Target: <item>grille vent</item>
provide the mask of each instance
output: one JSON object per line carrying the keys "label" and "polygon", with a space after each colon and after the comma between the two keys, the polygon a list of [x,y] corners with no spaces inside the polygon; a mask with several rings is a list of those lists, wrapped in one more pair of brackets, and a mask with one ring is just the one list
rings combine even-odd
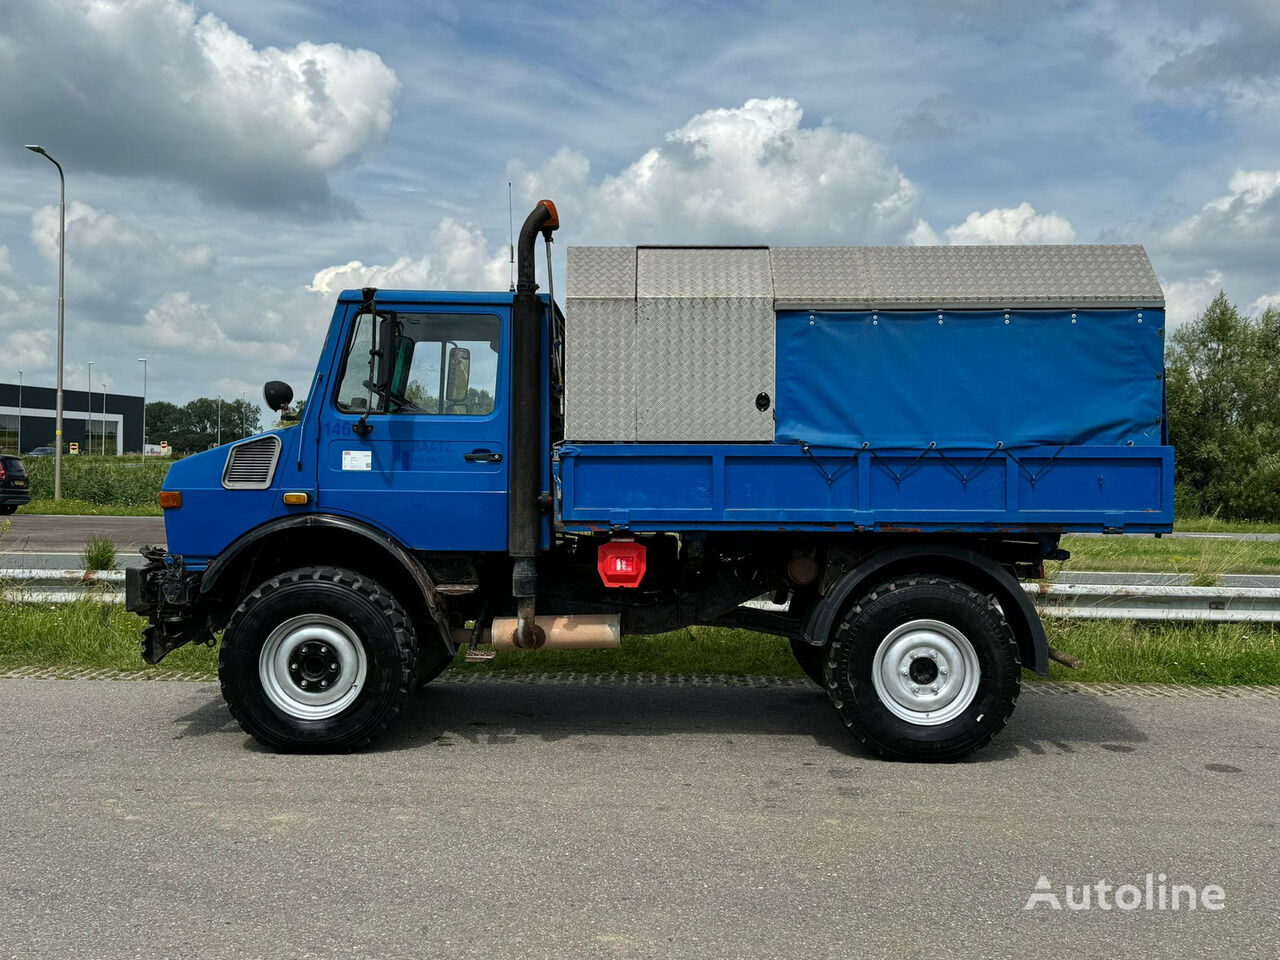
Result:
{"label": "grille vent", "polygon": [[230,489],[265,489],[270,486],[281,448],[278,436],[268,435],[251,439],[233,446],[229,452],[222,480],[223,487]]}

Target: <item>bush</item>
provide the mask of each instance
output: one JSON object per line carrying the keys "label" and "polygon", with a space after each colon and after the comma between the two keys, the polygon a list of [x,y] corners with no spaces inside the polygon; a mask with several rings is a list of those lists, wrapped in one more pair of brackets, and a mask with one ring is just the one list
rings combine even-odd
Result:
{"label": "bush", "polygon": [[82,551],[81,558],[82,569],[87,571],[112,570],[116,569],[117,563],[116,549],[113,541],[107,537],[92,537]]}
{"label": "bush", "polygon": [[[63,455],[63,497],[97,504],[155,505],[171,461],[167,459],[132,457],[94,457],[83,455]],[[51,499],[54,494],[54,457],[25,459],[24,463],[30,478],[33,499]]]}

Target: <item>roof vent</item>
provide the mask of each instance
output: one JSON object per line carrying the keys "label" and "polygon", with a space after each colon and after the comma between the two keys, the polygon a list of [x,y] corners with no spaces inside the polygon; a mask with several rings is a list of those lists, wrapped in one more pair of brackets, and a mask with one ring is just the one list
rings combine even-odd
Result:
{"label": "roof vent", "polygon": [[222,477],[222,485],[229,489],[265,489],[270,486],[281,449],[280,438],[274,435],[263,435],[237,444],[230,449]]}

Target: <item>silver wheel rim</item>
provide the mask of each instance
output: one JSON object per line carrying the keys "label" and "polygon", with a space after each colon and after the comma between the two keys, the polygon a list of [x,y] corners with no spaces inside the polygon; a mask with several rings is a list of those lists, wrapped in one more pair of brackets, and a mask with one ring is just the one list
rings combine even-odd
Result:
{"label": "silver wheel rim", "polygon": [[292,618],[279,625],[268,637],[262,648],[259,665],[260,681],[265,694],[272,704],[290,717],[306,720],[322,720],[338,715],[356,700],[364,686],[368,667],[364,646],[351,628],[337,619],[321,614],[307,614]]}
{"label": "silver wheel rim", "polygon": [[872,681],[879,699],[894,716],[913,724],[928,726],[943,724],[956,718],[971,705],[976,696],[981,676],[981,668],[973,645],[962,632],[950,624],[930,619],[919,619],[903,624],[889,633],[878,646],[872,662]]}

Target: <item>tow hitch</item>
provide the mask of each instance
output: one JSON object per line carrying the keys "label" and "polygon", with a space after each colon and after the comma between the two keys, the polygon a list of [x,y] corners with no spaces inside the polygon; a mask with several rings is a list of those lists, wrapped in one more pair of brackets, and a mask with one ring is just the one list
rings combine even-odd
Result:
{"label": "tow hitch", "polygon": [[215,642],[212,625],[207,614],[201,610],[199,584],[203,574],[186,570],[183,557],[167,553],[163,548],[148,546],[140,551],[147,562],[142,568],[126,568],[126,609],[149,619],[150,623],[144,629],[141,644],[143,660],[156,665],[171,651],[188,643],[203,643],[212,647]]}

